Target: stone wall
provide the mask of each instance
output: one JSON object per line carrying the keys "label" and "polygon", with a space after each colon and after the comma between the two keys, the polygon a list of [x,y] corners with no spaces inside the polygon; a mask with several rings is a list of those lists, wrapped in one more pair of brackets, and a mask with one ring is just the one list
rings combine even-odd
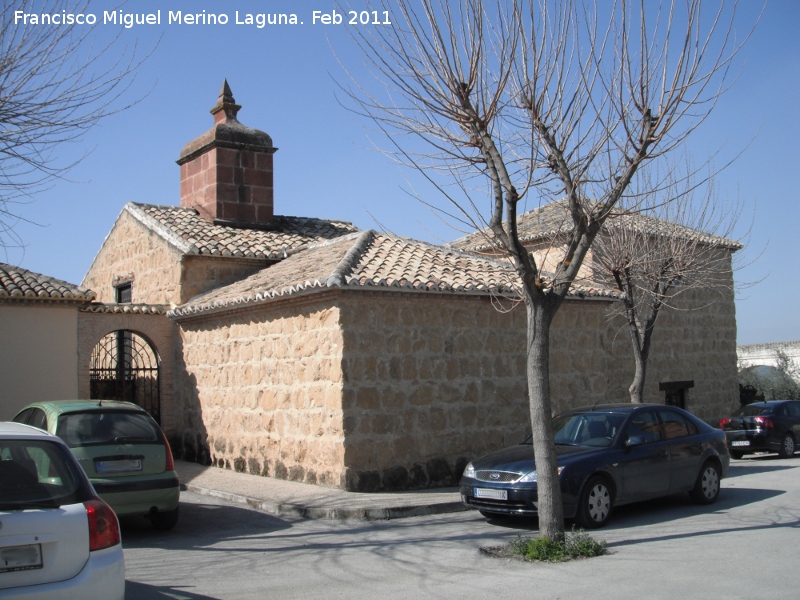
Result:
{"label": "stone wall", "polygon": [[188,458],[235,470],[335,487],[344,487],[344,459],[341,397],[342,393],[341,353],[342,339],[338,309],[330,298],[303,303],[291,302],[265,306],[246,312],[211,315],[204,320],[181,321],[182,362],[176,385],[177,402],[182,419],[183,438],[176,443],[178,453]]}
{"label": "stone wall", "polygon": [[161,237],[141,224],[125,210],[123,210],[95,258],[81,285],[96,292],[98,302],[111,303],[116,301],[114,284],[114,277],[128,279],[132,276],[132,303],[167,304],[180,303],[181,261],[181,252],[169,244]]}
{"label": "stone wall", "polygon": [[[361,491],[372,491],[455,484],[467,460],[520,441],[530,428],[525,373],[525,311],[522,305],[501,312],[488,298],[459,295],[347,290],[310,299],[267,304],[238,313],[227,312],[182,321],[179,359],[186,361],[178,371],[176,401],[184,433],[179,450],[188,458],[236,470]],[[736,404],[735,318],[732,298],[722,297],[719,304],[709,304],[709,293],[693,292],[682,300],[685,310],[664,311],[657,325],[644,400],[663,404],[662,382],[694,380],[694,387],[688,391],[687,409],[711,422]],[[551,332],[551,392],[554,413],[575,406],[627,401],[633,366],[629,339],[621,321],[610,314],[608,300],[567,300],[556,315]]]}
{"label": "stone wall", "polygon": [[[348,489],[365,491],[455,484],[468,460],[522,440],[530,428],[525,366],[525,309],[521,304],[510,311],[499,311],[488,298],[447,295],[376,293],[370,295],[353,293],[342,301],[343,353],[345,458]],[[605,343],[607,332],[603,325],[607,301],[566,301],[552,326],[551,381],[554,411],[607,399],[606,392],[614,387],[608,379],[614,359]]]}
{"label": "stone wall", "polygon": [[[345,458],[348,489],[367,491],[398,488],[455,484],[467,460],[520,441],[530,429],[525,367],[525,309],[520,305],[509,312],[500,312],[486,298],[376,293],[350,295],[342,302]],[[695,381],[687,396],[687,409],[712,424],[737,405],[734,299],[725,295],[714,305],[708,292],[698,291],[681,300],[684,310],[667,310],[660,318],[653,344],[644,401],[664,404],[665,393],[659,390],[660,382]],[[628,388],[634,372],[630,342],[621,320],[612,318],[609,300],[567,300],[556,315],[551,330],[550,369],[551,397],[553,412],[598,403],[629,402]]]}
{"label": "stone wall", "polygon": [[[726,288],[715,290],[696,289],[680,294],[674,301],[675,307],[663,309],[656,323],[644,395],[644,402],[664,403],[665,393],[659,389],[659,384],[677,381],[694,381],[694,387],[686,391],[686,409],[715,426],[721,417],[729,415],[739,407],[736,355],[736,320],[732,276]],[[613,343],[624,345],[626,358],[632,362],[629,335],[620,322],[619,334]]]}
{"label": "stone wall", "polygon": [[183,259],[180,284],[180,302],[185,303],[195,296],[211,290],[243,279],[268,266],[270,262],[262,259],[247,259],[213,256],[185,255]]}

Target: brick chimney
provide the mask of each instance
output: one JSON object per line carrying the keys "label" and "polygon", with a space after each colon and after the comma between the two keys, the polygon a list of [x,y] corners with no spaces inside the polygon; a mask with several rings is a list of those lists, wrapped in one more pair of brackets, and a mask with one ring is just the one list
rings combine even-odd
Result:
{"label": "brick chimney", "polygon": [[214,124],[210,130],[187,144],[182,150],[177,162],[180,167],[180,206],[196,208],[202,217],[217,224],[253,228],[269,228],[273,220],[274,211],[273,174],[273,154],[276,150],[269,135],[264,132],[244,126],[237,119],[237,114],[241,106],[236,104],[229,86],[225,79],[216,104],[210,111],[214,118]]}

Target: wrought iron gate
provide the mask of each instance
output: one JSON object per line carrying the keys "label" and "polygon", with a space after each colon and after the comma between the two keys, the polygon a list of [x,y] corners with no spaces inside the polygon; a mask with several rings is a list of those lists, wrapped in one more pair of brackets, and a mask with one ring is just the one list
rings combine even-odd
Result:
{"label": "wrought iron gate", "polygon": [[92,352],[90,371],[90,398],[95,399],[109,399],[129,401],[141,406],[160,424],[160,372],[158,356],[148,341],[132,331],[119,330],[106,335],[95,347]]}

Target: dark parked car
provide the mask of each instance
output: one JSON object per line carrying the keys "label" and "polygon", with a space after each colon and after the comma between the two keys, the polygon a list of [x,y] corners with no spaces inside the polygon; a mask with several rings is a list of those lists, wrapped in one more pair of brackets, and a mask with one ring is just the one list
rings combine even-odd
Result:
{"label": "dark parked car", "polygon": [[795,454],[797,440],[800,435],[800,401],[788,400],[777,400],[749,404],[743,407],[730,418],[723,418],[720,422],[720,428],[725,432],[730,455],[734,458],[740,458],[745,454],[767,451],[776,452],[783,458],[789,458]]}
{"label": "dark parked car", "polygon": [[[552,420],[558,457],[559,473],[565,517],[574,518],[579,527],[594,528],[606,524],[614,506],[685,492],[698,504],[715,503],[719,493],[721,479],[726,475],[730,461],[724,433],[681,409],[662,405],[633,405],[628,403],[573,409],[560,414]],[[477,509],[485,516],[538,514],[537,475],[530,437],[521,444],[501,450],[475,460],[467,465],[460,483],[461,500],[467,507]]]}

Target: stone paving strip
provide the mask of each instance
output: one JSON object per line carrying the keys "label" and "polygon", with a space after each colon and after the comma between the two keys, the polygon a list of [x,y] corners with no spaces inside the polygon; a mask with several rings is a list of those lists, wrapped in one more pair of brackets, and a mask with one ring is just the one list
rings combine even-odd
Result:
{"label": "stone paving strip", "polygon": [[359,493],[243,473],[176,460],[175,467],[181,481],[182,489],[235,503],[244,504],[274,515],[302,517],[311,519],[360,520],[384,520],[462,511],[467,509],[461,503],[457,488],[444,488],[386,493]]}

